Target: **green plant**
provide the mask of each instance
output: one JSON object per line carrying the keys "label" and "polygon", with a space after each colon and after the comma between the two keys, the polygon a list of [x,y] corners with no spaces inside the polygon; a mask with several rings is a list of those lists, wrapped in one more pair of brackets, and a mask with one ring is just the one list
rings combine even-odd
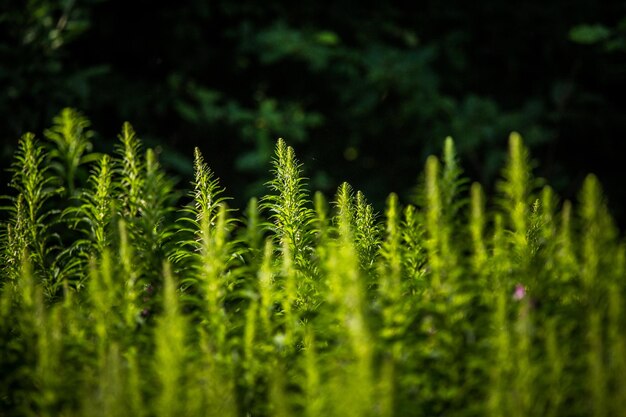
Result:
{"label": "green plant", "polygon": [[[0,410],[3,415],[270,416],[536,416],[618,416],[626,403],[626,389],[621,379],[626,368],[625,309],[626,248],[610,215],[597,178],[588,176],[577,204],[559,201],[551,189],[533,177],[527,150],[518,134],[511,133],[509,155],[496,196],[487,197],[477,182],[467,189],[452,139],[445,140],[442,162],[435,156],[428,158],[417,204],[403,204],[395,193],[389,196],[385,212],[380,215],[347,183],[341,184],[331,204],[318,192],[311,201],[295,151],[282,140],[277,141],[268,195],[250,201],[244,217],[228,206],[226,192],[196,149],[192,190],[182,202],[152,149],[145,152],[130,125],[123,124],[119,150],[112,155],[84,154],[92,175],[71,180],[47,166],[64,152],[45,150],[30,133],[23,136],[11,170],[14,195],[5,199],[0,235]],[[67,126],[85,122],[78,112],[63,111]],[[61,184],[74,184],[76,191],[69,196],[60,191]]]}

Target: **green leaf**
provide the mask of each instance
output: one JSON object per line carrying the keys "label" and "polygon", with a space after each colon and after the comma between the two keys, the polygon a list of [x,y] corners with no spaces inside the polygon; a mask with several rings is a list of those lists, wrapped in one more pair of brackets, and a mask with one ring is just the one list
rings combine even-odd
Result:
{"label": "green leaf", "polygon": [[603,25],[599,24],[582,24],[572,28],[569,33],[569,39],[576,43],[587,45],[595,44],[607,40],[611,35],[610,29]]}

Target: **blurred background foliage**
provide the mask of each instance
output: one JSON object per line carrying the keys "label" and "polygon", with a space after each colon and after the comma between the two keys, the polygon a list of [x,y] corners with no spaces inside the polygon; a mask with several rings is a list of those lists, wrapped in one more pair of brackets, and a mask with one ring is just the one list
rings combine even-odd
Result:
{"label": "blurred background foliage", "polygon": [[93,123],[96,150],[111,150],[122,121],[131,121],[145,142],[159,151],[163,164],[183,181],[191,174],[192,147],[198,145],[240,208],[247,197],[257,195],[269,175],[268,164],[276,137],[282,137],[296,147],[314,189],[332,192],[343,179],[362,189],[379,208],[390,190],[409,195],[427,154],[440,153],[444,137],[454,136],[467,174],[487,185],[493,184],[505,153],[509,131],[520,131],[539,163],[538,174],[548,178],[563,195],[572,198],[587,171],[597,173],[606,188],[616,215],[623,225],[626,196],[624,180],[626,117],[622,91],[626,91],[626,3],[622,1],[553,0],[520,2],[514,6],[498,0],[467,1],[419,1],[410,10],[393,2],[317,2],[194,0],[164,3],[158,7],[148,0],[4,0],[0,13],[0,118],[1,165],[7,167],[19,136],[26,131],[42,132],[64,106],[79,108]]}

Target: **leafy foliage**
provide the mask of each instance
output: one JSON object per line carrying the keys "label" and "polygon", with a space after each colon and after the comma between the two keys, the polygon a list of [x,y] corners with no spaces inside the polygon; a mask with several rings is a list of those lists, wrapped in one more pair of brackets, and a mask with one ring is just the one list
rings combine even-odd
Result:
{"label": "leafy foliage", "polygon": [[[598,179],[591,174],[584,182],[577,205],[559,201],[552,190],[533,177],[529,155],[519,134],[510,134],[508,157],[496,195],[487,197],[478,182],[467,188],[451,138],[445,141],[442,162],[434,155],[427,160],[418,205],[403,204],[397,194],[390,194],[384,213],[377,215],[362,193],[343,182],[329,206],[319,191],[311,202],[296,152],[282,140],[277,141],[268,195],[251,200],[244,217],[227,207],[226,193],[198,149],[194,156],[194,180],[186,200],[181,200],[157,160],[157,151],[146,150],[128,123],[123,124],[118,150],[112,155],[93,155],[84,141],[80,159],[66,157],[66,140],[52,140],[47,150],[29,134],[23,135],[11,169],[13,194],[6,199],[0,231],[0,408],[2,415],[271,416],[537,416],[618,416],[626,403],[626,390],[622,380],[626,366],[625,309],[626,248],[610,215]],[[89,126],[78,112],[67,110],[62,113],[63,126]],[[89,166],[91,174],[68,181],[66,171]],[[69,197],[63,191],[70,182],[76,189]],[[49,165],[58,160],[71,160],[71,164]]]}
{"label": "leafy foliage", "polygon": [[[5,0],[0,15],[0,92],[0,110],[9,116],[0,121],[0,165],[8,166],[22,131],[42,131],[52,116],[68,104],[85,110],[103,133],[92,138],[95,151],[109,152],[115,142],[114,130],[119,120],[132,119],[142,132],[142,139],[159,153],[160,163],[187,181],[193,174],[193,149],[199,146],[210,166],[228,180],[229,193],[241,207],[249,197],[263,194],[276,136],[287,137],[312,173],[309,183],[329,196],[344,179],[367,193],[368,199],[381,213],[391,187],[402,199],[414,184],[415,166],[440,150],[440,140],[453,135],[466,172],[491,192],[506,154],[506,135],[512,130],[523,131],[526,145],[542,160],[540,171],[560,194],[572,200],[584,178],[580,171],[596,171],[610,195],[615,216],[621,216],[626,190],[614,174],[626,145],[614,139],[626,131],[623,102],[620,91],[624,91],[625,9],[622,1],[553,0],[547,5],[528,1],[507,9],[499,0],[484,0],[471,7],[463,0],[421,3],[417,14],[413,4],[371,2],[360,6],[357,14],[351,2],[322,3],[306,0],[300,8],[286,1],[229,0],[169,2],[156,5],[118,0]],[[9,178],[0,178],[2,188]]]}
{"label": "leafy foliage", "polygon": [[89,139],[93,136],[93,132],[89,130],[90,124],[89,120],[74,110],[66,107],[58,116],[53,119],[54,126],[44,132],[45,137],[53,142],[54,146],[50,152],[50,156],[53,161],[52,167],[64,181],[63,185],[66,189],[69,196],[74,196],[74,191],[76,178],[79,173],[78,171],[80,166],[96,156],[90,153],[92,145]]}

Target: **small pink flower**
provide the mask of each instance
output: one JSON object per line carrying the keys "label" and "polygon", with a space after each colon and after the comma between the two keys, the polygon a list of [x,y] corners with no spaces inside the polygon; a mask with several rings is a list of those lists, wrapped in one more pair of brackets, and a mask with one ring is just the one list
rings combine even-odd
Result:
{"label": "small pink flower", "polygon": [[514,291],[513,298],[518,301],[522,300],[525,296],[526,295],[526,291],[524,286],[520,284],[517,284]]}

